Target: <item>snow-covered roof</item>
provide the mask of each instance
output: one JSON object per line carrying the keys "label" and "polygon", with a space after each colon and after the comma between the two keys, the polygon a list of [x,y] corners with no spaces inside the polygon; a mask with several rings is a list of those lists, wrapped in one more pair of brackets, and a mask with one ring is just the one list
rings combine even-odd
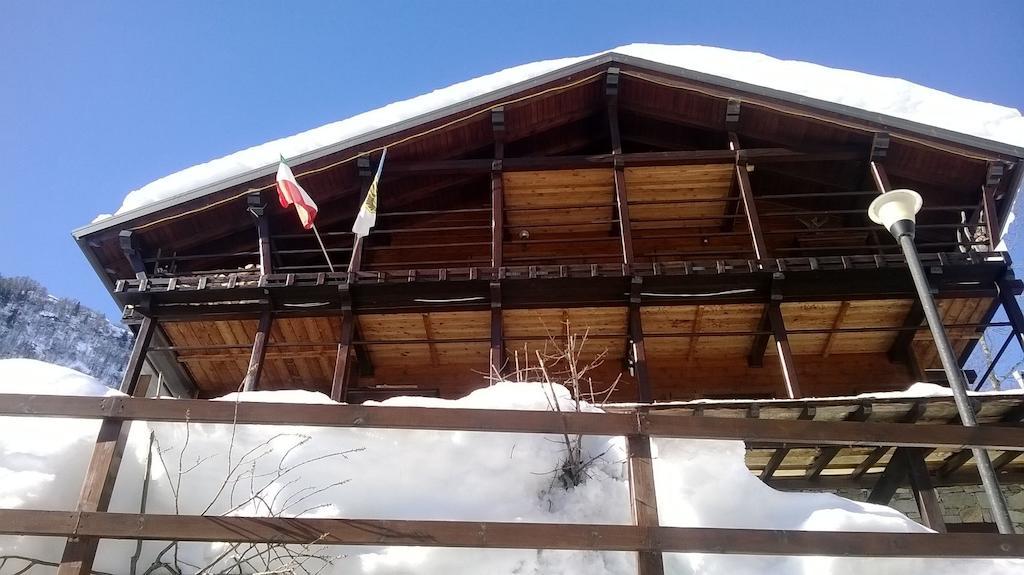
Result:
{"label": "snow-covered roof", "polygon": [[459,108],[472,106],[478,98],[493,99],[598,63],[602,60],[635,60],[637,64],[659,66],[674,74],[814,106],[829,108],[852,116],[1016,156],[1024,156],[1024,115],[1012,108],[966,99],[896,78],[878,76],[798,61],[780,60],[763,54],[703,46],[679,45],[631,44],[595,55],[533,62],[486,75],[284,138],[258,145],[160,178],[128,194],[114,215],[102,214],[74,234],[79,237],[146,213],[262,176],[274,170],[281,154],[299,163],[430,120],[457,112]]}

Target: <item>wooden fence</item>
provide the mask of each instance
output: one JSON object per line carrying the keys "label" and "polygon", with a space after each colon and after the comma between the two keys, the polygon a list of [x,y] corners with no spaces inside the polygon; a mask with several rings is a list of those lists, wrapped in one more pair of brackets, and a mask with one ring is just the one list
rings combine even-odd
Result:
{"label": "wooden fence", "polygon": [[[597,413],[253,403],[125,397],[79,397],[0,394],[0,416],[91,418],[103,421],[75,511],[0,510],[0,534],[68,537],[59,573],[90,573],[99,539],[207,541],[311,544],[598,550],[636,552],[640,575],[663,573],[662,552],[697,552],[718,554],[895,557],[1024,557],[1024,535],[960,534],[922,534],[660,527],[649,443],[651,437],[744,440],[820,446],[885,446],[951,448],[978,447],[995,450],[1024,451],[1024,427],[977,427],[799,420],[736,419],[650,413],[644,410],[614,413]],[[634,525],[616,525],[254,517],[143,515],[106,512],[131,420],[233,424],[294,425],[332,427],[627,436],[629,478],[633,504]]]}

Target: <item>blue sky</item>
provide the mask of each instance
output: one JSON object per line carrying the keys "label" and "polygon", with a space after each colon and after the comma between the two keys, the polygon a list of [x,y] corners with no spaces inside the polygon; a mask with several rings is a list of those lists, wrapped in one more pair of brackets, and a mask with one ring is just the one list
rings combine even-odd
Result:
{"label": "blue sky", "polygon": [[0,209],[0,275],[31,275],[59,296],[73,297],[116,317],[118,311],[70,238],[70,230],[118,207],[125,192],[179,169],[476,76],[534,60],[586,54],[633,42],[707,44],[902,78],[970,98],[1024,108],[1024,3],[1013,1],[839,2],[519,2],[261,2],[58,2],[5,2],[0,29],[0,155],[7,162],[7,183]]}

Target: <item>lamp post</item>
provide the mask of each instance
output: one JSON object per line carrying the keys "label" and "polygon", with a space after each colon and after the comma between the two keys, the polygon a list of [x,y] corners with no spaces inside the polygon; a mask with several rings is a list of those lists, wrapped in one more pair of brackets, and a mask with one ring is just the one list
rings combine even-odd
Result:
{"label": "lamp post", "polygon": [[[968,427],[977,427],[977,421],[966,391],[966,382],[944,329],[941,317],[936,306],[914,241],[915,229],[915,216],[922,206],[922,198],[916,191],[905,189],[897,189],[880,194],[869,206],[868,215],[872,221],[887,228],[900,245],[911,273],[923,310],[947,377],[962,424]],[[988,451],[980,448],[971,448],[982,483],[991,505],[994,518],[1000,533],[1013,534],[1014,530]]]}

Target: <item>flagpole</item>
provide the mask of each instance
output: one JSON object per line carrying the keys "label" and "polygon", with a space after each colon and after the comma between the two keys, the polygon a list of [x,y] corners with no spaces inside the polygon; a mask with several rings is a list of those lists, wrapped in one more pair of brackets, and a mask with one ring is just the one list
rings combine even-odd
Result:
{"label": "flagpole", "polygon": [[326,259],[330,272],[334,273],[334,268],[330,258],[320,235],[315,224],[316,223],[312,224],[312,229]]}

